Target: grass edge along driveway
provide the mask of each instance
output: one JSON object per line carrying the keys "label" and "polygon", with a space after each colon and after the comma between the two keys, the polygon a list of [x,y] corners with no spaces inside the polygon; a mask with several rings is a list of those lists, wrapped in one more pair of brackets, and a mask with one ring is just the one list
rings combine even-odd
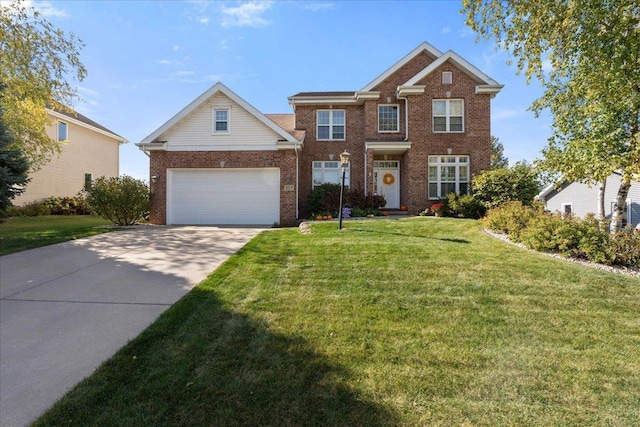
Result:
{"label": "grass edge along driveway", "polygon": [[258,236],[53,407],[34,425],[260,425],[264,426],[501,425],[552,425],[563,426],[638,425],[640,419],[640,279],[598,271],[517,248],[485,235],[476,221],[441,218],[418,218],[399,221],[388,220],[349,222],[341,232],[334,223],[312,224],[312,234],[304,235],[296,229],[271,230]]}
{"label": "grass edge along driveway", "polygon": [[115,229],[101,227],[112,223],[99,217],[86,215],[71,215],[67,216],[12,217],[0,224],[0,256],[21,251],[54,244],[111,231]]}

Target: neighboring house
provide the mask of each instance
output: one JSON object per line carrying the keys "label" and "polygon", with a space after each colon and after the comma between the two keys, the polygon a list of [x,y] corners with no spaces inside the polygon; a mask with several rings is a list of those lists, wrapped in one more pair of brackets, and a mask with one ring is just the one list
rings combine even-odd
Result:
{"label": "neighboring house", "polygon": [[49,137],[62,143],[61,152],[54,154],[49,162],[45,164],[37,171],[29,174],[30,180],[23,194],[14,199],[13,204],[17,206],[34,201],[41,201],[49,197],[71,197],[76,195],[94,179],[102,176],[111,177],[119,175],[119,146],[127,140],[81,114],[74,112],[63,112],[47,109],[48,117],[51,123],[46,130]]}
{"label": "neighboring house", "polygon": [[[536,198],[545,203],[546,209],[552,212],[559,212],[583,217],[589,213],[598,214],[598,184],[590,186],[577,182],[564,181],[560,184],[552,185],[543,190]],[[631,187],[627,197],[623,219],[623,227],[630,225],[635,228],[640,222],[640,182],[632,181]],[[605,217],[611,218],[614,204],[620,184],[621,178],[620,173],[614,173],[607,179],[605,191]]]}
{"label": "neighboring house", "polygon": [[216,84],[137,145],[150,155],[153,198],[151,222],[161,224],[261,224],[284,223],[310,216],[306,199],[314,187],[324,183],[340,183],[339,154],[346,150],[351,154],[350,166],[347,171],[346,186],[364,193],[384,194],[389,210],[405,205],[413,215],[450,192],[467,193],[472,176],[490,167],[491,142],[490,127],[490,99],[504,87],[452,51],[444,53],[424,42],[359,91],[339,92],[302,92],[288,98],[295,114],[264,115],[221,83]]}

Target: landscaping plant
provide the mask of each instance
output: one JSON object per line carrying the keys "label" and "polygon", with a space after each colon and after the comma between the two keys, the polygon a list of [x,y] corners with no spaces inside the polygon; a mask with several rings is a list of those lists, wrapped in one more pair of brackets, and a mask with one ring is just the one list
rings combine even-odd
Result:
{"label": "landscaping plant", "polygon": [[150,209],[150,192],[149,188],[145,182],[126,175],[119,177],[110,177],[112,178],[101,177],[95,180],[92,185],[87,191],[87,200],[93,212],[100,216],[113,222],[117,225],[123,226],[135,224],[144,220]]}

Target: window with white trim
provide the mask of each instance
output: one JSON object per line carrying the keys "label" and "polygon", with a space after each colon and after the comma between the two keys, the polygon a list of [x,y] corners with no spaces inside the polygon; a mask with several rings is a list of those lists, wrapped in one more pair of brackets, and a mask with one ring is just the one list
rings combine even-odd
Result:
{"label": "window with white trim", "polygon": [[442,74],[442,84],[452,84],[452,71],[443,71]]}
{"label": "window with white trim", "polygon": [[317,110],[317,140],[345,140],[345,110]]}
{"label": "window with white trim", "polygon": [[399,132],[399,123],[398,119],[399,111],[399,106],[396,104],[392,105],[378,105],[378,132]]}
{"label": "window with white trim", "polygon": [[57,130],[57,140],[60,141],[66,141],[68,138],[68,126],[66,122],[58,121]]}
{"label": "window with white trim", "polygon": [[429,176],[428,195],[429,199],[437,199],[445,197],[450,193],[463,194],[468,194],[470,186],[469,165],[469,156],[446,156],[429,156]]}
{"label": "window with white trim", "polygon": [[464,107],[462,99],[447,99],[439,100],[433,100],[433,132],[464,132]]}
{"label": "window with white trim", "polygon": [[[339,161],[313,161],[313,169],[312,186],[313,188],[326,183],[337,184],[341,184],[342,174],[341,165]],[[345,187],[349,187],[350,183],[350,162],[345,169]]]}
{"label": "window with white trim", "polygon": [[213,134],[226,134],[230,133],[230,109],[213,109]]}

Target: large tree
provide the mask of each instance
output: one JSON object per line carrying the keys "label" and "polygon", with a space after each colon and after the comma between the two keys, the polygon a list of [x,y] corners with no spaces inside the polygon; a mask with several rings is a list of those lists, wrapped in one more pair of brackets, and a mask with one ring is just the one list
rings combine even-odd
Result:
{"label": "large tree", "polygon": [[636,0],[540,0],[532,1],[462,0],[468,24],[485,39],[493,38],[515,58],[518,71],[524,73],[528,80],[537,78],[545,89],[543,96],[533,103],[532,108],[536,114],[548,108],[553,116],[553,135],[544,151],[543,166],[552,172],[560,173],[567,179],[591,183],[602,182],[614,171],[620,171],[623,177],[614,208],[612,232],[620,228],[624,205],[632,179],[640,173],[640,3]]}
{"label": "large tree", "polygon": [[56,28],[35,9],[22,6],[20,1],[0,4],[0,84],[4,85],[4,95],[0,103],[0,107],[4,108],[4,120],[9,130],[15,138],[15,147],[21,149],[32,165],[32,169],[36,169],[55,153],[60,151],[59,142],[47,136],[45,129],[48,124],[47,107],[63,110],[72,104],[74,99],[78,98],[76,87],[70,82],[76,79],[80,82],[86,75],[86,71],[79,58],[79,51],[84,45],[74,34],[67,34]]}
{"label": "large tree", "polygon": [[[24,192],[24,186],[28,181],[27,173],[29,166],[27,160],[21,151],[12,147],[14,139],[4,122],[4,112],[2,106],[0,106],[0,222],[6,218],[7,214],[7,208],[11,205],[11,201],[17,196]],[[0,100],[3,96],[3,88],[0,83]]]}

